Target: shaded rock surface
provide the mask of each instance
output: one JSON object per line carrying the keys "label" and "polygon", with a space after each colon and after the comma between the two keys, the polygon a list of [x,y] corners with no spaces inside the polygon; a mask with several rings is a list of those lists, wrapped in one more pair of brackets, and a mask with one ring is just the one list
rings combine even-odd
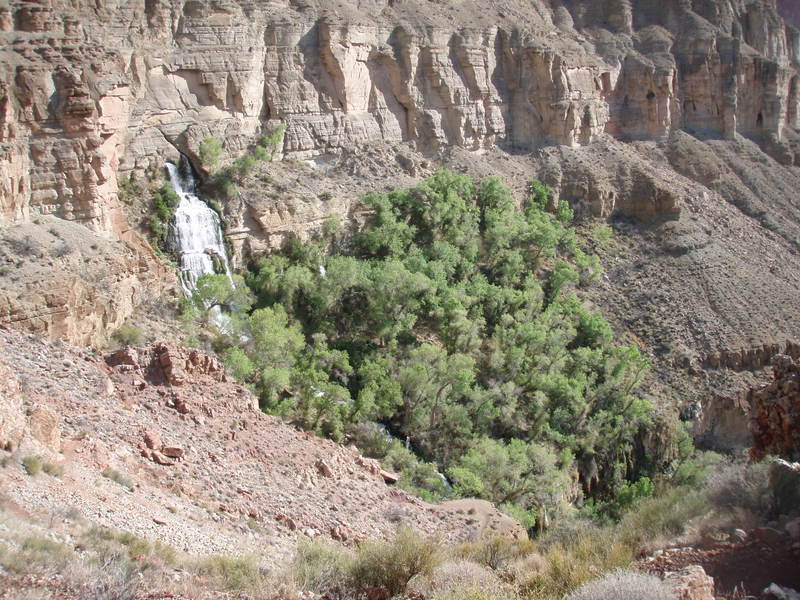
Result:
{"label": "shaded rock surface", "polygon": [[788,355],[780,354],[772,359],[773,381],[759,389],[751,390],[749,394],[750,427],[753,438],[753,445],[751,449],[751,458],[758,460],[769,454],[795,460],[800,458],[800,365]]}

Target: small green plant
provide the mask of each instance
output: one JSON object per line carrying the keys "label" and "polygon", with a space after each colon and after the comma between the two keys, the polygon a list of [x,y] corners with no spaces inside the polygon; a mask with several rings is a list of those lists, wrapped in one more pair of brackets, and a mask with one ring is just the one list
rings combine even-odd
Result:
{"label": "small green plant", "polygon": [[42,470],[47,474],[53,477],[60,477],[63,475],[64,471],[63,467],[59,465],[52,463],[48,462],[44,462],[42,466]]}
{"label": "small green plant", "polygon": [[141,343],[142,337],[141,331],[135,326],[128,324],[122,324],[112,335],[112,339],[122,346],[135,346]]}
{"label": "small green plant", "polygon": [[599,224],[591,229],[591,238],[598,246],[604,247],[608,245],[613,238],[613,229],[606,225]]}
{"label": "small green plant", "polygon": [[214,167],[218,163],[223,151],[222,143],[219,139],[212,137],[206,137],[200,145],[198,153],[203,166],[209,169]]}
{"label": "small green plant", "polygon": [[126,488],[131,491],[133,491],[134,486],[132,481],[119,472],[115,470],[110,467],[103,468],[102,475],[105,477]]}
{"label": "small green plant", "polygon": [[273,161],[275,156],[282,147],[286,125],[280,122],[273,130],[266,134],[262,135],[259,141],[259,145],[265,148],[268,154],[269,162]]}
{"label": "small green plant", "polygon": [[180,202],[180,199],[169,183],[165,182],[161,188],[152,195],[152,213],[147,220],[147,224],[155,240],[157,246],[163,250],[167,250],[169,225]]}
{"label": "small green plant", "polygon": [[42,469],[42,461],[37,457],[30,455],[23,458],[22,464],[28,475],[36,477],[41,471]]}

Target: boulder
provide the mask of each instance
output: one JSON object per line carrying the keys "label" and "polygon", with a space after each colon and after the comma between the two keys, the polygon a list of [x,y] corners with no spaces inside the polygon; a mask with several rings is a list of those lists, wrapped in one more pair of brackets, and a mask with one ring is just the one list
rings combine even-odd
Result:
{"label": "boulder", "polygon": [[715,600],[714,587],[714,580],[706,574],[702,566],[696,565],[692,565],[674,573],[668,573],[665,577],[665,581],[674,591],[678,600]]}
{"label": "boulder", "polygon": [[35,405],[28,414],[28,428],[31,438],[39,442],[48,450],[55,453],[60,452],[61,444],[60,417],[49,407],[42,405]]}

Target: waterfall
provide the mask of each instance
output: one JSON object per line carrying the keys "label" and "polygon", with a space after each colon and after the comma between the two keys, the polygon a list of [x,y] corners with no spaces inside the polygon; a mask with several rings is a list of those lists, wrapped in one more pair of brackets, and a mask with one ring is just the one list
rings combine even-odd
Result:
{"label": "waterfall", "polygon": [[168,162],[166,166],[173,189],[181,199],[174,216],[173,243],[180,256],[180,277],[181,285],[186,296],[190,298],[196,289],[196,282],[201,275],[215,273],[213,255],[217,256],[230,278],[230,269],[224,244],[219,215],[195,194],[196,186],[190,163],[186,157],[182,155],[179,167]]}

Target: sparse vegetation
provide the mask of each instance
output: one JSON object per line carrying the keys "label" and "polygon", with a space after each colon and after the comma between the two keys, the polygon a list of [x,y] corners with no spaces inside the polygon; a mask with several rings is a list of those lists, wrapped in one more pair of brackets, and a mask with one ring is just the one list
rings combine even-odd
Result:
{"label": "sparse vegetation", "polygon": [[341,589],[348,584],[349,576],[353,563],[353,557],[345,553],[341,549],[319,540],[300,540],[290,569],[291,579],[300,590],[324,593],[330,590]]}
{"label": "sparse vegetation", "polygon": [[112,335],[112,339],[120,345],[123,346],[136,346],[140,344],[142,340],[142,333],[138,328],[130,324],[122,324]]}
{"label": "sparse vegetation", "polygon": [[44,462],[42,465],[42,470],[47,474],[53,477],[61,477],[64,471],[63,466],[49,462]]}
{"label": "sparse vegetation", "polygon": [[115,470],[110,467],[103,468],[102,475],[105,477],[126,488],[131,491],[133,490],[134,486],[133,482],[128,478],[118,471]]}
{"label": "sparse vegetation", "polygon": [[41,459],[35,456],[29,455],[22,458],[22,465],[24,468],[28,475],[35,477],[41,472],[42,468],[42,463]]}
{"label": "sparse vegetation", "polygon": [[264,577],[259,570],[255,556],[245,556],[239,557],[216,555],[202,560],[196,566],[197,570],[218,580],[225,589],[234,590],[255,590],[262,589],[264,582]]}

